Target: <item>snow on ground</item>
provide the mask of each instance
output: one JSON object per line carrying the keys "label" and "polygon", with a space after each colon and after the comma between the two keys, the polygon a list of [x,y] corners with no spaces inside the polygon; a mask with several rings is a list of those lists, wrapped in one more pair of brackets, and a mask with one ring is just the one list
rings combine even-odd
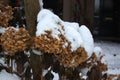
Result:
{"label": "snow on ground", "polygon": [[7,72],[4,70],[3,69],[0,73],[0,80],[20,80],[20,78],[14,74],[11,74]]}
{"label": "snow on ground", "polygon": [[4,66],[7,67],[7,64],[5,64],[5,59],[4,58],[0,58],[0,66]]}
{"label": "snow on ground", "polygon": [[102,48],[102,52],[106,55],[102,58],[105,60],[106,60],[106,62],[108,65],[108,69],[107,73],[112,74],[120,74],[120,43],[111,42],[107,41],[96,41],[95,44],[95,46],[98,46]]}

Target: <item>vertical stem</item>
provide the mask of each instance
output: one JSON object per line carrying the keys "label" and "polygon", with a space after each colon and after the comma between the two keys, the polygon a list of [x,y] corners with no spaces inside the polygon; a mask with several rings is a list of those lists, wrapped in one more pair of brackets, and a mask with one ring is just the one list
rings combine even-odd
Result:
{"label": "vertical stem", "polygon": [[42,63],[43,60],[42,55],[38,55],[34,54],[31,50],[30,62],[32,63],[30,63],[33,71],[33,80],[43,80],[42,71],[43,73],[43,61]]}
{"label": "vertical stem", "polygon": [[12,57],[10,57],[9,64],[10,73],[13,73],[13,66]]}

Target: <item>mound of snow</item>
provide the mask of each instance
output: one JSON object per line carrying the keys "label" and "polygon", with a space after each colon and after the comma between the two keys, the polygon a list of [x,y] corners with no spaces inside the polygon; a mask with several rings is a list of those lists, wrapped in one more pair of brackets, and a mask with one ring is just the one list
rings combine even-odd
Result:
{"label": "mound of snow", "polygon": [[14,74],[11,74],[7,72],[4,70],[3,69],[0,73],[0,80],[20,80],[20,78]]}
{"label": "mound of snow", "polygon": [[74,22],[73,23],[67,22],[62,21],[59,17],[49,10],[45,9],[42,9],[39,13],[37,17],[37,21],[38,21],[37,27],[36,36],[39,36],[43,34],[46,34],[45,30],[46,31],[52,31],[52,36],[57,39],[60,40],[59,36],[57,35],[61,34],[64,35],[67,40],[71,43],[71,51],[75,51],[76,49],[80,47],[84,47],[88,54],[88,56],[92,56],[91,55],[93,52],[94,47],[93,38],[89,30],[86,26],[82,25],[83,26],[79,26],[79,24]]}

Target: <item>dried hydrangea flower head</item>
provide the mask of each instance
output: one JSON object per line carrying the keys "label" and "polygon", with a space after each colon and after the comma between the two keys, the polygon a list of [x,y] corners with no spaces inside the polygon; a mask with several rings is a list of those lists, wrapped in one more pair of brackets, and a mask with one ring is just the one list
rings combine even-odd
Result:
{"label": "dried hydrangea flower head", "polygon": [[14,56],[15,52],[19,51],[23,51],[27,49],[28,48],[30,43],[29,44],[30,39],[30,35],[28,34],[28,30],[27,32],[24,28],[16,29],[12,27],[7,28],[2,34],[1,37],[1,43],[4,50],[4,51],[8,52],[10,56]]}
{"label": "dried hydrangea flower head", "polygon": [[94,41],[91,33],[89,29],[84,25],[79,26],[79,24],[74,22],[68,22],[62,21],[59,17],[49,10],[45,9],[43,9],[38,13],[37,20],[38,22],[37,27],[36,36],[34,40],[34,47],[39,50],[43,52],[44,53],[52,54],[56,56],[61,63],[66,67],[77,67],[81,65],[84,66],[85,63],[85,67],[88,66],[90,66],[98,62],[98,63],[103,71],[106,69],[106,65],[104,68],[104,63],[103,65],[101,61],[102,60],[96,61],[96,55],[93,54],[94,50]]}
{"label": "dried hydrangea flower head", "polygon": [[12,14],[13,16],[12,7],[6,4],[1,1],[0,2],[0,26],[4,27],[8,27],[8,22],[13,18]]}
{"label": "dried hydrangea flower head", "polygon": [[[68,67],[76,67],[81,63],[85,61],[86,61],[87,57],[88,57],[87,54],[87,53],[83,47],[79,47],[77,50],[73,51],[71,49],[71,43],[66,39],[64,35],[60,34],[57,36],[59,36],[59,40],[53,37],[52,35],[52,31],[46,31],[45,30],[46,34],[43,34],[39,36],[36,36],[34,40],[34,47],[39,50],[43,52],[44,53],[46,53],[53,54],[59,58],[58,60],[65,66]],[[67,44],[65,47],[65,43]]]}
{"label": "dried hydrangea flower head", "polygon": [[79,24],[77,23],[71,23],[62,21],[59,17],[52,12],[46,9],[42,9],[39,13],[37,17],[37,21],[38,21],[37,27],[36,36],[34,40],[34,48],[39,50],[44,53],[47,53],[55,55],[62,64],[66,67],[76,67],[83,62],[87,60],[89,54],[90,55],[92,53],[93,49],[93,40],[92,36],[90,32],[86,26],[79,26]]}
{"label": "dried hydrangea flower head", "polygon": [[[77,51],[72,52],[71,49],[71,43],[61,34],[60,36],[59,34],[60,40],[56,40],[58,39],[52,37],[51,33],[53,32],[49,31],[46,31],[46,34],[44,34],[40,36],[35,37],[34,43],[34,47],[39,50],[43,52],[44,53],[54,54],[55,56],[59,57],[60,62],[62,63],[67,67],[77,66],[81,63],[85,61],[87,58],[87,53],[84,48],[81,47],[76,50]],[[65,47],[64,48],[64,43],[65,43],[69,44]]]}

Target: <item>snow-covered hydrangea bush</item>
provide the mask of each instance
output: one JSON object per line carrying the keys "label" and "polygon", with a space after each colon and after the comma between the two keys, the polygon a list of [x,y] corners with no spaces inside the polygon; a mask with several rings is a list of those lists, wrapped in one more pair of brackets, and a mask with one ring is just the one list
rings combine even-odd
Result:
{"label": "snow-covered hydrangea bush", "polygon": [[60,62],[66,67],[76,67],[83,63],[87,62],[90,58],[94,60],[94,59],[98,57],[95,55],[94,57],[94,41],[91,33],[88,28],[84,25],[79,26],[79,24],[74,22],[73,23],[62,21],[59,17],[49,10],[45,9],[42,9],[39,13],[37,17],[37,22],[38,20],[36,35],[34,42],[34,47],[44,53],[54,54],[54,55],[58,57]]}
{"label": "snow-covered hydrangea bush", "polygon": [[[86,77],[87,74],[90,70],[95,65],[99,66],[101,71],[106,71],[107,69],[107,65],[101,62],[102,60],[103,54],[102,56],[100,48],[94,48],[94,41],[91,33],[88,28],[84,25],[81,25],[81,27],[78,23],[72,22],[73,23],[62,21],[59,17],[49,10],[45,9],[42,9],[39,13],[37,17],[37,23],[38,21],[36,35],[34,39],[30,37],[30,36],[27,31],[23,28],[16,29],[16,28],[11,27],[4,29],[6,28],[1,28],[4,30],[0,31],[2,34],[0,37],[0,44],[1,44],[4,51],[8,52],[8,56],[12,59],[9,59],[13,61],[19,64],[19,61],[22,57],[21,55],[17,55],[17,58],[15,55],[16,52],[23,51],[27,49],[31,50],[29,52],[34,51],[32,52],[41,55],[45,57],[45,56],[41,54],[45,54],[46,53],[52,55],[51,60],[53,60],[53,62],[52,66],[48,66],[50,67],[49,73],[50,70],[53,75],[57,75],[57,79],[58,79],[59,76],[52,70],[54,65],[55,65],[53,57],[54,58],[58,60],[60,64],[58,67],[61,67],[61,64],[65,69],[66,70],[65,72],[66,76],[69,76],[69,70],[71,70],[70,73],[71,76],[74,76],[72,72],[74,72],[75,69],[78,70],[76,74],[80,76],[81,78]],[[4,74],[10,76],[11,80],[19,80],[19,77],[17,77],[12,74],[8,73],[4,70],[1,70],[0,75],[1,76]],[[0,26],[4,26],[7,27],[8,25],[8,20],[5,21],[7,22],[1,22],[4,24],[0,24]],[[19,65],[23,65],[21,66],[18,66],[15,68],[19,67],[20,69],[23,67],[24,69],[24,62],[26,61],[23,61],[23,64],[21,64],[21,60]],[[13,17],[9,16],[13,13],[9,11],[10,14],[6,18],[10,20]],[[13,67],[11,62],[11,66],[9,70],[12,70]],[[5,79],[7,78],[3,76],[1,79]],[[5,9],[10,9],[10,7],[6,7]],[[30,44],[33,45],[31,49],[31,47]],[[44,64],[40,63],[42,64],[40,65],[46,65]],[[2,19],[1,15],[0,18],[1,19]],[[18,69],[18,73],[19,75],[19,71]],[[13,55],[14,57],[14,59],[13,60]],[[31,77],[34,76],[33,74]],[[33,43],[30,42],[33,41]],[[79,66],[79,71],[78,69]],[[56,79],[52,79],[55,80],[56,80]]]}

